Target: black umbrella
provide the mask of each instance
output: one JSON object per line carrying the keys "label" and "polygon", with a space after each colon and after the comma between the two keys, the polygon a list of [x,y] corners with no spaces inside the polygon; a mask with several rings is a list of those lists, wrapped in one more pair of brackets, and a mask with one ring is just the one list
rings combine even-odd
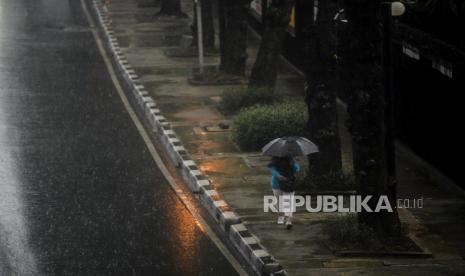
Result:
{"label": "black umbrella", "polygon": [[278,138],[270,142],[261,149],[264,155],[281,157],[290,156],[303,156],[318,152],[319,152],[318,146],[306,138],[302,137],[284,137]]}

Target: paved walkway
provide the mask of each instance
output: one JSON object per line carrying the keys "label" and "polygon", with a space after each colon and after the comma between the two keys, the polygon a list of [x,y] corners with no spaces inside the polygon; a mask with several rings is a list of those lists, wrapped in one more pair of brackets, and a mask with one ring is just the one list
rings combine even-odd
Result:
{"label": "paved walkway", "polygon": [[[403,209],[400,213],[402,221],[408,225],[414,239],[432,251],[434,257],[429,259],[409,258],[339,258],[333,255],[324,242],[326,236],[321,227],[329,220],[335,218],[337,214],[312,214],[300,211],[295,216],[293,231],[287,231],[275,224],[275,215],[263,213],[263,195],[270,194],[269,174],[264,165],[269,161],[258,153],[242,152],[231,142],[228,131],[219,130],[216,126],[221,122],[228,122],[232,119],[223,115],[216,109],[223,90],[232,86],[193,86],[188,83],[192,68],[198,63],[196,58],[174,58],[166,56],[165,51],[186,43],[184,34],[188,34],[191,19],[152,19],[158,8],[138,8],[135,0],[112,0],[109,8],[118,41],[129,61],[149,91],[200,168],[211,180],[215,188],[247,225],[249,229],[284,267],[290,275],[356,275],[360,274],[379,275],[446,275],[464,273],[464,247],[462,234],[464,229],[463,213],[464,199],[459,197],[450,200],[447,192],[441,192],[442,201],[436,198],[435,187],[441,184],[442,178],[437,177],[420,162],[414,160],[408,151],[400,149],[400,195],[409,195],[408,191],[419,191],[410,187],[410,182],[421,186],[421,191],[428,195],[424,205],[429,207],[412,213]],[[277,85],[277,93],[286,98],[297,100],[303,100],[303,77],[283,61]],[[344,173],[352,173],[349,136],[341,123],[343,147]],[[462,209],[454,215],[445,216],[443,221],[434,218],[439,203],[447,204],[452,203]],[[249,41],[248,71],[255,58],[259,39],[251,34]],[[444,232],[443,226],[458,220],[462,221],[454,229],[454,236]],[[192,1],[183,0],[183,9],[192,18]],[[207,56],[207,64],[215,65],[219,63],[219,56]],[[344,107],[340,104],[340,118],[346,118]],[[429,230],[423,226],[440,225]],[[446,240],[440,235],[449,235]]]}

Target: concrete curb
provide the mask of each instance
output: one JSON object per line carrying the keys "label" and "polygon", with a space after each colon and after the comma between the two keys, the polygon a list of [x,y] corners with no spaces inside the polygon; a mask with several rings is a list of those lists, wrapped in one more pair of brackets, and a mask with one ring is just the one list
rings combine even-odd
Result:
{"label": "concrete curb", "polygon": [[260,243],[258,239],[251,235],[239,217],[219,195],[212,187],[210,182],[192,159],[172,129],[170,124],[157,107],[156,103],[140,81],[138,76],[125,57],[115,36],[107,10],[101,0],[92,0],[92,14],[98,22],[99,32],[106,50],[112,58],[117,70],[134,97],[137,107],[143,113],[153,132],[156,133],[174,165],[179,169],[181,177],[191,191],[198,194],[201,203],[216,221],[234,246],[257,273],[261,275],[288,275]]}

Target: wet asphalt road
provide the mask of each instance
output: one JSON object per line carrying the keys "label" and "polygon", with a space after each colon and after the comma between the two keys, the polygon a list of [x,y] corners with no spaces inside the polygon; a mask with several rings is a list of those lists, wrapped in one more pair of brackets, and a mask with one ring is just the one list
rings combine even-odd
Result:
{"label": "wet asphalt road", "polygon": [[124,108],[113,86],[95,44],[78,0],[0,0],[0,275],[234,275],[235,271],[225,258],[201,229],[171,190],[152,160],[142,140]]}

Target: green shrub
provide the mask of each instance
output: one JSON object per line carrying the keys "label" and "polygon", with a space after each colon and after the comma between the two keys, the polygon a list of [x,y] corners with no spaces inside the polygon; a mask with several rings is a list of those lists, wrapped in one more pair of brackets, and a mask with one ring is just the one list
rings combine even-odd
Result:
{"label": "green shrub", "polygon": [[268,142],[276,138],[284,136],[304,136],[307,122],[307,110],[305,104],[301,103],[282,103],[270,105],[260,105],[242,109],[233,120],[232,127],[232,139],[242,150],[259,150]]}
{"label": "green shrub", "polygon": [[228,114],[234,114],[243,108],[252,106],[258,104],[272,104],[275,100],[275,95],[273,89],[267,88],[263,88],[249,89],[243,87],[239,88],[226,89],[223,93],[222,98],[220,104],[220,109],[223,113]]}

